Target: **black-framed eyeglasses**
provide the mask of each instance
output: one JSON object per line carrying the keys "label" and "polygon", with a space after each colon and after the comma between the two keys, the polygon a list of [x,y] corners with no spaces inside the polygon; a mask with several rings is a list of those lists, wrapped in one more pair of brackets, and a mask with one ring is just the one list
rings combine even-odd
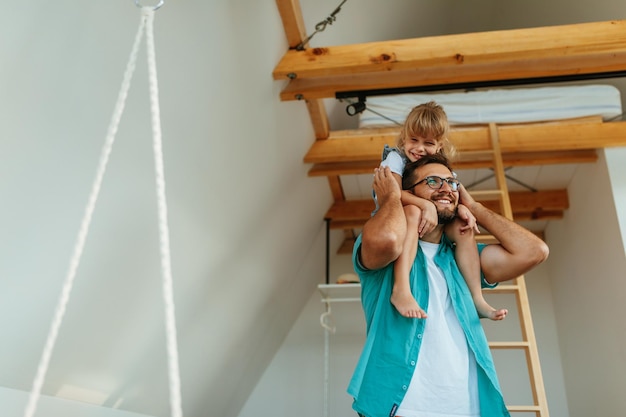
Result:
{"label": "black-framed eyeglasses", "polygon": [[429,176],[419,181],[406,189],[410,190],[421,183],[425,181],[429,188],[434,189],[442,189],[444,182],[448,183],[448,184],[452,191],[458,191],[459,186],[460,182],[454,178],[444,178],[437,176]]}

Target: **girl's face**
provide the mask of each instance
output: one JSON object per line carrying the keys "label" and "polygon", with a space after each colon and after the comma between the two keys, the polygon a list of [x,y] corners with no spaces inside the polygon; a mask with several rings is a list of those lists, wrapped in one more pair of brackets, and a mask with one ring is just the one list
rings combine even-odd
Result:
{"label": "girl's face", "polygon": [[425,137],[414,137],[408,138],[405,142],[404,147],[404,151],[408,159],[413,162],[421,158],[422,156],[436,154],[440,149],[440,142],[431,135]]}

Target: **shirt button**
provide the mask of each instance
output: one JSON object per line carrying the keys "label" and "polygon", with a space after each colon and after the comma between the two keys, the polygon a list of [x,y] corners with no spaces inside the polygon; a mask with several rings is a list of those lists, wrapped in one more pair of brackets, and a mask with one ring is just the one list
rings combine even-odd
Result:
{"label": "shirt button", "polygon": [[416,362],[415,361],[411,361],[410,365],[411,364],[413,366],[415,366]]}
{"label": "shirt button", "polygon": [[402,387],[403,390],[406,390],[407,388],[406,384],[405,386],[404,384]]}
{"label": "shirt button", "polygon": [[422,337],[422,334],[418,334],[417,337],[419,339],[423,338]]}

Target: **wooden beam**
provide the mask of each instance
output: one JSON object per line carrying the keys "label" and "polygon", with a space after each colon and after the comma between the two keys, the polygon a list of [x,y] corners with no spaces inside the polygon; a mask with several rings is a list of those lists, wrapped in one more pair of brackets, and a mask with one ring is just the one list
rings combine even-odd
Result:
{"label": "wooden beam", "polygon": [[[549,157],[550,152],[564,152],[563,156],[573,156],[568,151],[577,150],[592,150],[601,148],[626,146],[626,122],[609,122],[605,123],[587,122],[531,124],[517,125],[502,125],[497,127],[503,155],[509,154],[512,162],[519,154],[518,164],[532,161],[532,153],[542,153],[543,157]],[[394,145],[399,131],[397,127],[383,129],[365,129],[345,131],[331,131],[328,140],[316,141],[304,157],[304,163],[320,164],[358,162],[368,169],[372,162],[380,161],[381,151],[385,144]],[[462,156],[464,152],[486,151],[490,149],[488,127],[472,127],[470,128],[453,128],[450,133],[450,139]]]}
{"label": "wooden beam", "polygon": [[[509,153],[503,154],[503,161],[507,167],[561,164],[593,163],[597,161],[598,157],[595,150],[576,150],[572,151],[560,151],[528,153]],[[335,162],[314,164],[307,174],[312,177],[323,176],[333,176],[371,174],[376,167],[380,164],[380,159],[374,160],[347,162]],[[464,158],[461,154],[461,160],[453,162],[455,170],[468,169],[489,168],[493,165],[492,161]]]}
{"label": "wooden beam", "polygon": [[[299,45],[307,37],[299,0],[276,0],[277,6],[282,20],[285,33],[290,49],[292,49]],[[329,124],[326,110],[322,100],[314,99],[305,100],[315,134],[316,139],[326,139],[329,135]]]}
{"label": "wooden beam", "polygon": [[316,139],[327,139],[330,133],[330,129],[329,122],[327,114],[326,109],[322,100],[306,100],[306,105],[309,112],[310,117],[314,131]]}
{"label": "wooden beam", "polygon": [[[554,189],[552,190],[543,190],[530,192],[526,191],[510,192],[509,195],[512,208],[514,212],[532,212],[537,210],[554,211],[569,209],[568,194],[566,189]],[[489,207],[489,203],[494,203],[495,208],[497,205],[497,201],[487,199],[483,200],[476,196],[477,200],[482,202],[485,206]]]}
{"label": "wooden beam", "polygon": [[276,0],[277,7],[282,21],[288,43],[290,48],[294,48],[302,42],[302,40],[306,39],[306,32],[299,0]]}
{"label": "wooden beam", "polygon": [[[509,193],[514,218],[516,221],[561,218],[563,211],[569,208],[568,195],[566,189],[544,190],[533,192],[525,191]],[[362,200],[336,201],[326,213],[325,218],[331,219],[330,228],[337,229],[360,228],[371,215],[372,211],[375,207],[372,199]],[[495,212],[499,212],[499,203],[491,197],[478,193],[476,199]]]}
{"label": "wooden beam", "polygon": [[[566,65],[572,60],[581,64],[606,71],[605,59],[610,64],[620,63],[625,66],[626,20],[607,21],[520,29],[468,33],[325,47],[318,47],[300,51],[291,51],[284,56],[273,71],[274,80],[288,79],[292,73],[299,79],[381,72],[392,73],[399,70],[412,70],[425,67],[435,68],[446,67],[456,68],[455,79],[470,68],[480,68],[502,63],[516,72],[537,71],[548,74],[559,68],[570,68]],[[547,59],[556,63],[557,67],[535,68],[529,61],[542,61]],[[586,62],[590,57],[601,58],[599,62]],[[582,70],[578,65],[575,70]]]}
{"label": "wooden beam", "polygon": [[626,70],[626,20],[617,20],[535,28],[483,32],[314,48],[299,51],[289,50],[273,70],[275,80],[290,80],[280,96],[282,100],[331,98],[338,92],[468,83],[618,72]]}
{"label": "wooden beam", "polygon": [[[563,218],[564,212],[560,210],[553,210],[549,211],[541,210],[537,210],[533,212],[514,212],[514,220],[517,222],[537,220],[559,220]],[[361,229],[364,225],[367,218],[363,219],[343,220],[332,220],[329,227],[333,230],[346,230]],[[499,213],[499,209],[494,205],[494,211]]]}
{"label": "wooden beam", "polygon": [[[503,162],[508,167],[560,164],[595,163],[598,157],[595,149],[550,151],[542,152],[521,152],[503,153]],[[456,169],[469,169],[486,168],[492,166],[492,162],[487,160],[475,159],[468,158],[461,154],[461,160],[453,162]]]}
{"label": "wooden beam", "polygon": [[333,196],[334,201],[344,201],[345,197],[343,189],[340,178],[337,176],[328,176],[328,181],[331,192]]}
{"label": "wooden beam", "polygon": [[342,243],[340,247],[337,252],[339,254],[351,254],[353,250],[354,243],[356,239],[355,237],[346,237]]}

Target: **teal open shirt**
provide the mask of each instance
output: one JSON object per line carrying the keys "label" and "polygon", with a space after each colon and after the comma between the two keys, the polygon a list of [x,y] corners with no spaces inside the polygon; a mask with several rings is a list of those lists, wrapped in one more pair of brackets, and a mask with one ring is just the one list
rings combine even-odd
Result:
{"label": "teal open shirt", "polygon": [[[368,270],[361,265],[358,256],[361,244],[361,235],[354,244],[353,259],[354,267],[361,280],[361,297],[366,323],[366,341],[347,391],[354,398],[353,409],[366,417],[387,417],[395,415],[395,411],[402,401],[412,377],[419,354],[425,321],[402,317],[390,302],[393,279],[393,263],[379,270]],[[510,416],[503,399],[490,350],[469,290],[456,264],[452,244],[444,235],[434,260],[445,276],[453,307],[466,336],[469,347],[474,354],[477,364],[478,387],[481,417],[495,417]],[[425,258],[420,248],[410,274],[411,287],[419,305],[428,310],[429,291]],[[482,287],[496,287],[487,283],[482,276]],[[479,253],[484,248],[485,244],[478,244]]]}

